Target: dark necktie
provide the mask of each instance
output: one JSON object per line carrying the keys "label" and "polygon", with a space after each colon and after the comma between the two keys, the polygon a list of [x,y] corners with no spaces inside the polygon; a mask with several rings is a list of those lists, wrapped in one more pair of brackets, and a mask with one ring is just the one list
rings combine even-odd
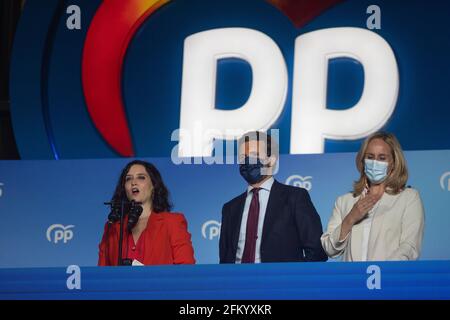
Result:
{"label": "dark necktie", "polygon": [[250,191],[253,193],[248,215],[246,230],[246,237],[244,250],[241,262],[244,263],[255,263],[255,256],[258,224],[259,214],[259,198],[258,193],[261,188],[255,188]]}

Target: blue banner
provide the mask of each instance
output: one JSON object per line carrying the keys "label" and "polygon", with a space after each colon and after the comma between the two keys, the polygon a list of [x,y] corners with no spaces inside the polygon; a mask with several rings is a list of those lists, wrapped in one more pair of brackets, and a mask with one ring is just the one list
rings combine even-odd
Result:
{"label": "blue banner", "polygon": [[[177,143],[171,140],[172,132],[190,121],[181,116],[195,113],[187,97],[195,91],[188,83],[197,83],[188,71],[202,68],[208,63],[198,65],[186,58],[194,51],[187,41],[191,36],[220,29],[230,31],[232,37],[243,36],[245,30],[260,35],[264,43],[255,55],[272,52],[274,68],[260,74],[256,61],[241,54],[242,48],[224,48],[223,59],[218,59],[210,80],[199,92],[204,95],[215,92],[211,99],[206,96],[198,100],[213,100],[215,110],[234,112],[242,108],[248,99],[252,106],[260,106],[269,100],[265,93],[276,102],[267,107],[277,108],[265,127],[280,129],[280,152],[284,154],[312,153],[300,151],[309,143],[320,152],[356,152],[363,138],[376,128],[396,133],[405,150],[450,149],[450,136],[448,99],[450,36],[450,2],[438,0],[378,0],[375,5],[369,0],[284,1],[262,0],[123,1],[75,0],[71,2],[54,0],[42,1],[28,0],[16,31],[11,62],[10,94],[14,135],[22,159],[110,158],[123,156],[168,157]],[[307,57],[312,50],[334,53],[324,56],[325,65],[309,63]],[[321,110],[331,116],[335,112],[343,112],[349,117],[326,124],[321,115]],[[246,117],[248,125],[255,125],[254,130],[263,128],[255,120],[267,113],[261,109]],[[202,44],[201,48],[213,48],[213,36]],[[359,112],[350,118],[350,113],[359,101],[362,105]],[[340,28],[351,28],[351,41],[345,42],[344,35],[347,31]],[[323,146],[309,135],[324,137]],[[219,124],[228,125],[224,117],[216,117]],[[377,73],[387,75],[392,82],[379,78]],[[318,32],[325,30],[332,31],[331,37]],[[315,92],[311,100],[303,95],[309,92]],[[259,89],[257,81],[263,81],[265,90]],[[237,51],[230,59],[224,53]],[[371,100],[374,104],[370,112],[368,105]],[[243,46],[248,39],[236,42]],[[236,34],[229,28],[240,28]],[[366,49],[363,58],[358,51]],[[308,42],[306,37],[314,37],[314,41]],[[381,46],[371,47],[378,40]]]}
{"label": "blue banner", "polygon": [[[94,160],[72,160],[0,161],[0,267],[45,267],[70,265],[93,266],[97,265],[98,247],[109,210],[102,202],[110,201],[121,170],[130,159],[98,159]],[[218,264],[218,244],[222,205],[246,190],[246,184],[239,174],[238,164],[174,164],[170,158],[146,158],[159,169],[166,184],[170,190],[175,212],[183,212],[188,222],[188,229],[192,236],[196,259],[199,264]],[[432,151],[409,151],[405,152],[410,176],[408,184],[419,191],[425,208],[425,231],[421,256],[422,260],[450,259],[450,234],[448,230],[450,226],[450,150]],[[275,177],[278,181],[308,189],[325,230],[337,197],[352,190],[352,183],[359,177],[355,165],[355,153],[329,153],[314,155],[281,155],[279,162],[279,172]]]}

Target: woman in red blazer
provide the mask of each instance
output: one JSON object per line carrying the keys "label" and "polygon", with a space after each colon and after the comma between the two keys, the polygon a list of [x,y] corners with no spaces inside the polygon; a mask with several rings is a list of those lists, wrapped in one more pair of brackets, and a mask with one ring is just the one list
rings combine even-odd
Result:
{"label": "woman in red blazer", "polygon": [[[123,227],[122,259],[127,259],[135,264],[152,265],[177,264],[195,264],[194,252],[191,240],[191,236],[187,229],[187,222],[182,213],[173,213],[169,212],[171,208],[169,201],[169,193],[163,182],[159,171],[151,164],[144,161],[136,160],[127,164],[120,176],[112,201],[126,200],[140,202],[143,210],[135,226],[129,231],[127,227],[128,215],[125,217]],[[98,266],[113,266],[118,264],[118,248],[120,233],[120,225],[118,221],[111,224],[106,223],[102,240],[99,246]]]}

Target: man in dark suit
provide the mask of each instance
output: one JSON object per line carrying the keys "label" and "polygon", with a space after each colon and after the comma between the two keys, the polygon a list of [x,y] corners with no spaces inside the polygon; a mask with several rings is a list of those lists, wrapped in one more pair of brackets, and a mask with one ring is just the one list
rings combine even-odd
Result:
{"label": "man in dark suit", "polygon": [[219,247],[220,263],[250,263],[273,262],[316,261],[327,261],[327,256],[321,245],[320,238],[323,232],[320,218],[316,211],[308,193],[306,189],[281,184],[272,177],[277,160],[278,148],[271,136],[261,132],[251,132],[244,135],[239,141],[239,169],[242,176],[248,183],[247,191],[226,203],[222,210],[222,220]]}

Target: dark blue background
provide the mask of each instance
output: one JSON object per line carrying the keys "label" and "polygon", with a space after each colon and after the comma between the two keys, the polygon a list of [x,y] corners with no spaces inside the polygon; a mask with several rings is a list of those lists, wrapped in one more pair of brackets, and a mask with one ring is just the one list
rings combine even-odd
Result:
{"label": "dark blue background", "polygon": [[[262,0],[192,1],[173,0],[154,13],[141,27],[130,44],[124,63],[123,76],[123,96],[134,145],[137,156],[168,156],[176,142],[170,141],[172,131],[179,127],[183,40],[195,32],[224,27],[247,27],[264,32],[278,44],[284,56],[289,74],[289,84],[286,105],[275,127],[280,129],[280,152],[289,154],[294,39],[300,34],[324,28],[348,26],[366,28],[366,8],[373,3],[381,7],[381,30],[374,30],[392,46],[397,59],[400,75],[400,90],[396,109],[384,129],[395,133],[405,149],[450,149],[450,109],[448,105],[448,84],[450,80],[450,30],[447,24],[450,17],[450,3],[445,1],[372,1],[350,0],[334,6],[298,30],[285,15],[270,4]],[[16,34],[13,53],[11,79],[11,101],[14,132],[22,159],[81,158],[112,157],[118,156],[104,141],[92,124],[85,105],[81,84],[81,54],[86,33],[100,1],[41,1],[31,0],[27,3]],[[329,108],[344,109],[354,104],[359,98],[363,85],[363,71],[360,65],[350,60],[338,59],[330,63],[327,100]],[[247,98],[251,83],[250,68],[243,62],[223,61],[218,67],[217,104],[222,109],[231,109],[242,104]],[[82,30],[67,30],[65,9],[68,4],[78,4],[82,11]],[[357,151],[361,141],[326,141],[325,152]]]}

